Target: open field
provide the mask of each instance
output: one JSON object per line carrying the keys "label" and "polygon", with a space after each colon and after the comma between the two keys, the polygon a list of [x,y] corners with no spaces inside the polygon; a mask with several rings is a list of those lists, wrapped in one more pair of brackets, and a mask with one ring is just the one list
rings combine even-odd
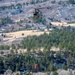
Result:
{"label": "open field", "polygon": [[75,23],[71,23],[61,22],[51,22],[53,25],[58,26],[63,26],[67,27],[68,26],[75,27]]}
{"label": "open field", "polygon": [[[20,31],[7,33],[3,33],[7,36],[3,38],[3,41],[6,41],[11,42],[18,39],[22,39],[23,37],[36,35],[38,36],[45,33],[43,32],[45,31],[39,31],[33,30],[35,31],[31,30],[27,30],[23,31]],[[48,33],[50,32],[45,32]]]}

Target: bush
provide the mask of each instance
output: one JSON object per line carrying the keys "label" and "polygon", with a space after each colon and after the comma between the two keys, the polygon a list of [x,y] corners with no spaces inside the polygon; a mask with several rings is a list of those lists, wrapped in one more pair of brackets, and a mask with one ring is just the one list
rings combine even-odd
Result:
{"label": "bush", "polygon": [[58,75],[58,74],[55,70],[52,75]]}

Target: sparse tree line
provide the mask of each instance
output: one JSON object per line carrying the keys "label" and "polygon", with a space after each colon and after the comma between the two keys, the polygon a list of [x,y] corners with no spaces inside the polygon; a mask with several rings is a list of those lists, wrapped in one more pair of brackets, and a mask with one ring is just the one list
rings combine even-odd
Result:
{"label": "sparse tree line", "polygon": [[0,50],[9,50],[11,48],[7,45],[0,45]]}
{"label": "sparse tree line", "polygon": [[21,9],[22,8],[22,4],[18,3],[19,4],[13,5],[13,4],[9,6],[0,6],[0,11],[2,11],[6,9]]}
{"label": "sparse tree line", "polygon": [[35,4],[45,2],[48,0],[31,0],[31,4]]}
{"label": "sparse tree line", "polygon": [[40,3],[48,1],[46,0],[31,0],[31,2],[27,2],[22,4],[20,3],[15,4],[17,3],[13,4],[12,4],[8,6],[0,6],[0,11],[7,9],[20,9],[25,5],[32,4],[36,4],[42,2]]}
{"label": "sparse tree line", "polygon": [[12,24],[13,23],[13,19],[12,21],[10,17],[4,17],[6,18],[1,18],[0,21],[0,27],[4,25],[5,27],[6,25],[7,24]]}

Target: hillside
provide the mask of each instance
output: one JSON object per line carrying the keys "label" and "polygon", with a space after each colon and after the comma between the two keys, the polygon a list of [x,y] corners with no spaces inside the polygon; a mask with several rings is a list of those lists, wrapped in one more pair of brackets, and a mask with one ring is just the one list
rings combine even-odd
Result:
{"label": "hillside", "polygon": [[[74,4],[70,4],[69,1],[65,0],[67,1],[63,0],[62,1],[58,0],[53,1],[51,0],[40,0],[42,1],[35,0],[37,1],[33,0],[21,0],[23,1],[17,0],[19,1],[13,0],[15,1],[11,0],[11,2],[10,4],[10,0],[4,0],[4,2],[0,4],[3,4],[1,5],[0,6],[0,11],[1,9],[0,16],[0,32],[8,32],[22,30],[27,30],[25,29],[29,30],[33,29],[31,30],[44,30],[48,28],[51,22],[59,22],[63,23],[64,22],[66,23],[71,22],[75,22],[75,15],[74,11],[75,13],[74,9],[75,11],[75,6]],[[34,16],[35,9],[38,9],[41,14],[39,14],[39,17],[42,17],[39,19],[40,18],[36,19],[36,21],[33,19],[35,19]],[[8,21],[9,19],[10,21],[10,22]],[[56,26],[56,25],[57,24],[53,25]],[[64,23],[63,26],[65,26]],[[65,25],[68,26],[70,25]],[[39,23],[36,23],[37,22]]]}

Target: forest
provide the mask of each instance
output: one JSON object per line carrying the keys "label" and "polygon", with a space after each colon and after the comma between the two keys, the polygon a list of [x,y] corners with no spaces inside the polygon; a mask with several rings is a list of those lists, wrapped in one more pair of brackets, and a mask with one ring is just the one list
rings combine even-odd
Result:
{"label": "forest", "polygon": [[[74,62],[75,56],[75,32],[74,28],[73,30],[68,29],[64,30],[66,29],[62,30],[56,29],[55,30],[49,33],[50,34],[45,33],[39,36],[28,36],[22,40],[20,44],[17,45],[13,44],[10,46],[6,46],[5,44],[5,47],[1,45],[0,48],[3,49],[1,48],[6,49],[4,48],[10,49],[8,48],[12,47],[12,49],[9,55],[2,57],[0,57],[0,73],[2,73],[6,71],[8,69],[12,70],[14,73],[14,71],[27,72],[25,71],[34,72],[48,72],[55,71],[60,68],[66,69],[67,70],[68,68],[75,69],[75,60]],[[52,46],[57,47],[61,48],[60,49],[60,51],[56,52],[54,52],[50,51],[50,50]],[[23,49],[27,49],[27,52],[22,54],[23,53],[19,54],[18,55],[17,51],[19,48]],[[39,50],[43,47],[44,48],[43,52],[42,52]],[[16,50],[15,54],[14,52],[13,49],[14,50]],[[36,52],[38,49],[38,53]],[[33,52],[30,51],[33,50]],[[56,56],[53,55],[56,54]]]}
{"label": "forest", "polygon": [[57,29],[55,30],[54,31],[49,33],[50,34],[45,33],[39,36],[28,36],[28,37],[23,39],[20,44],[21,47],[26,49],[29,50],[33,49],[33,50],[37,49],[36,50],[39,48],[42,48],[43,46],[44,50],[48,50],[46,51],[50,50],[50,49],[52,46],[57,47],[59,47],[61,51],[62,50],[69,51],[74,53],[75,56],[75,30],[68,30],[70,29],[64,30],[59,30]]}

